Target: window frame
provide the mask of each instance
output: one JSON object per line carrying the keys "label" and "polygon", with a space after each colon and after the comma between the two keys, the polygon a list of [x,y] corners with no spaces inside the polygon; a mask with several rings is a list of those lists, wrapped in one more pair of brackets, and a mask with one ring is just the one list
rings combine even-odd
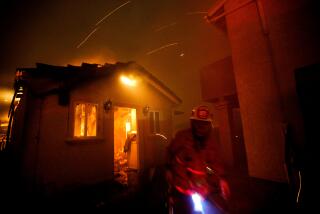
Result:
{"label": "window frame", "polygon": [[[86,101],[75,101],[77,102],[73,102],[72,109],[71,108],[72,113],[72,117],[71,121],[70,121],[72,125],[72,129],[70,133],[72,139],[97,139],[99,136],[99,125],[100,127],[99,120],[99,106],[100,106],[98,102]],[[86,113],[85,120],[85,135],[83,136],[75,136],[75,130],[76,110],[76,106],[80,104],[85,104],[85,110],[87,114],[87,105],[92,105],[96,106],[96,135],[94,136],[87,136],[87,125],[88,117]]]}
{"label": "window frame", "polygon": [[[160,120],[160,111],[155,110],[153,111],[149,111],[148,116],[149,128],[149,132],[153,134],[157,134],[158,132],[158,135],[161,131]],[[158,117],[156,121],[156,118],[156,114],[158,114]],[[152,114],[152,118],[151,116]]]}

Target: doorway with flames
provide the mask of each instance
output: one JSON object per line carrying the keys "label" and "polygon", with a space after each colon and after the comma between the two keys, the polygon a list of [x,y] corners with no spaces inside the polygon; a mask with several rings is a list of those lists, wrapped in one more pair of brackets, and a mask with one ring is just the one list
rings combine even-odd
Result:
{"label": "doorway with flames", "polygon": [[124,107],[115,107],[114,110],[114,172],[115,180],[120,183],[124,185],[134,184],[137,176],[137,172],[139,167],[139,142],[137,130],[137,113],[136,109],[132,108]]}

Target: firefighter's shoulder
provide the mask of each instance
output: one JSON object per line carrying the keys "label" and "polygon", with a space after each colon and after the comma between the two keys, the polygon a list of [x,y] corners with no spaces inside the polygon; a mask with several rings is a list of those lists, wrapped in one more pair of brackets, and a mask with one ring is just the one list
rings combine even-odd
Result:
{"label": "firefighter's shoulder", "polygon": [[183,129],[176,132],[175,137],[177,139],[192,138],[192,130],[189,128],[185,129]]}

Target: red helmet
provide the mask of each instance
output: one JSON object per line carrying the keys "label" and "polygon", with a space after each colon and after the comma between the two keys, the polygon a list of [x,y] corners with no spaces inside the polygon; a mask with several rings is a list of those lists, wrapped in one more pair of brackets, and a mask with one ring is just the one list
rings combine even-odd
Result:
{"label": "red helmet", "polygon": [[203,105],[201,106],[200,106],[193,108],[191,114],[190,119],[192,120],[196,120],[212,122],[212,115],[208,107]]}

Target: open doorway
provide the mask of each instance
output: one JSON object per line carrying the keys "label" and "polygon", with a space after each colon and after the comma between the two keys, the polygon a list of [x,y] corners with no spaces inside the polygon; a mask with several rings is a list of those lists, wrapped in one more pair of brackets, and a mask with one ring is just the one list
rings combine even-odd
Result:
{"label": "open doorway", "polygon": [[[126,185],[130,182],[128,178],[130,173],[128,172],[137,171],[138,167],[138,148],[137,125],[137,119],[136,109],[132,108],[122,107],[115,107],[114,112],[114,171],[115,179],[119,182]],[[129,136],[135,135],[136,136],[133,138]]]}

